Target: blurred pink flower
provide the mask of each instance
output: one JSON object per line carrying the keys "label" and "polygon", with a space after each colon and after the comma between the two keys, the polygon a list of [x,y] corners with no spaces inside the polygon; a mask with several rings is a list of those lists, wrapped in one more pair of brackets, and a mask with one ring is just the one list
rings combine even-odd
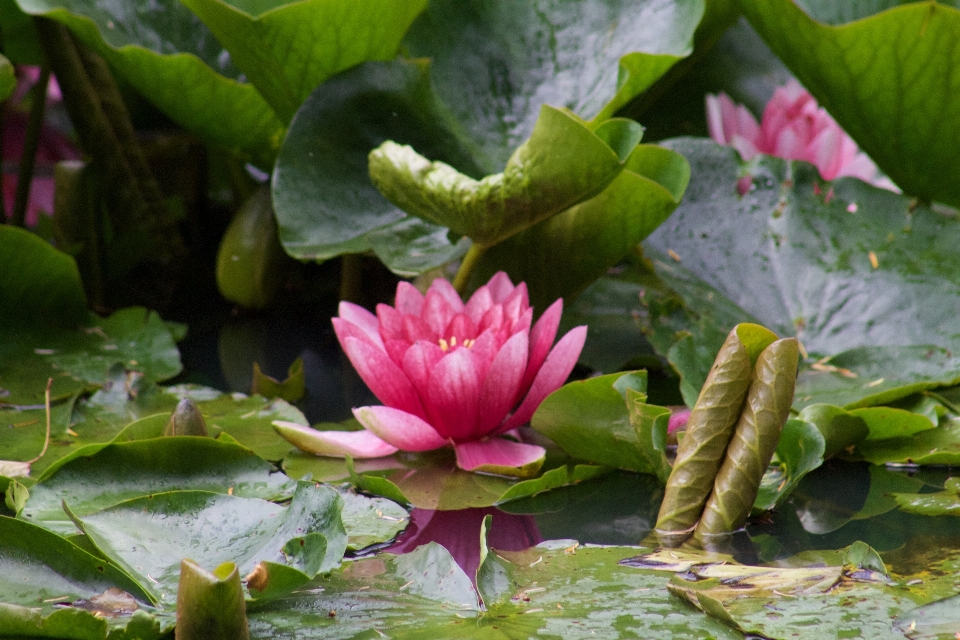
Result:
{"label": "blurred pink flower", "polygon": [[574,327],[552,347],[562,312],[562,299],[550,306],[531,329],[533,309],[529,305],[526,284],[513,285],[506,273],[498,272],[465,303],[446,279],[434,280],[425,296],[406,281],[398,284],[395,306],[379,304],[376,315],[354,304],[342,301],[333,325],[341,346],[365,383],[385,405],[354,408],[353,413],[366,430],[357,432],[318,431],[288,422],[274,422],[279,433],[298,446],[321,455],[369,457],[387,456],[399,450],[417,452],[453,445],[460,469],[530,477],[540,469],[545,451],[540,447],[500,437],[527,423],[543,399],[563,384],[577,361],[586,336],[586,326]]}
{"label": "blurred pink flower", "polygon": [[796,80],[791,80],[784,86],[777,88],[766,107],[760,125],[745,106],[734,103],[730,97],[723,93],[706,96],[707,119],[710,135],[717,143],[734,147],[744,160],[750,160],[759,153],[790,159],[808,161],[816,166],[822,178],[829,181],[842,176],[852,176],[885,188],[897,190],[887,178],[878,175],[877,167],[835,121]]}

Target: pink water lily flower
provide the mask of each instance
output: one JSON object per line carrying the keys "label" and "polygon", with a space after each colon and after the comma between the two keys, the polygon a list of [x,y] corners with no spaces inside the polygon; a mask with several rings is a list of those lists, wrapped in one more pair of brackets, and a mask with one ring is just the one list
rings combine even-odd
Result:
{"label": "pink water lily flower", "polygon": [[817,167],[822,178],[829,181],[842,176],[852,176],[885,188],[897,190],[889,179],[878,175],[877,167],[837,123],[796,80],[791,79],[786,85],[776,89],[772,98],[766,107],[760,125],[745,106],[734,103],[725,93],[706,96],[707,119],[710,135],[717,143],[734,147],[746,161],[761,153],[787,159],[803,160],[813,164]]}
{"label": "pink water lily flower", "polygon": [[274,422],[279,433],[301,448],[324,456],[383,457],[399,450],[418,452],[453,446],[460,469],[520,476],[536,475],[544,459],[544,448],[503,437],[528,422],[541,401],[565,382],[578,358],[586,338],[586,326],[576,327],[563,336],[551,350],[562,312],[562,299],[551,305],[531,328],[533,314],[524,282],[515,287],[506,274],[500,271],[464,303],[448,280],[434,279],[425,296],[407,281],[398,284],[395,306],[378,304],[375,315],[350,302],[340,302],[339,316],[332,321],[340,344],[361,377],[384,406],[357,407],[352,412],[366,430],[355,432],[318,431],[292,423]]}

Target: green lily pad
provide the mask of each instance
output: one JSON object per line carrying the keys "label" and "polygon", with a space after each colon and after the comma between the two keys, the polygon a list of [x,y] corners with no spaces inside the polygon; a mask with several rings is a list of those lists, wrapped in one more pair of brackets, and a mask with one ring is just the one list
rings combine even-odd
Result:
{"label": "green lily pad", "polygon": [[[955,356],[960,314],[953,295],[957,255],[948,248],[951,235],[960,232],[952,221],[903,197],[849,178],[834,181],[832,199],[827,203],[815,170],[805,163],[762,157],[747,165],[739,163],[735,152],[706,140],[678,139],[665,145],[686,155],[694,169],[684,202],[645,243],[660,278],[676,295],[646,289],[651,342],[686,376],[697,377],[708,368],[705,356],[718,348],[717,336],[737,322],[755,321],[782,335],[796,335],[810,355],[801,368],[794,406],[824,402],[848,408],[895,401],[921,389],[951,384],[956,377]],[[683,339],[691,340],[697,366],[678,362],[671,348]],[[744,172],[754,176],[751,191],[740,197],[735,183]],[[871,267],[870,251],[878,258],[878,268]]]}
{"label": "green lily pad", "polygon": [[[0,516],[0,636],[40,636],[84,640],[109,637],[157,639],[172,629],[175,622],[173,615],[160,615],[151,606],[151,597],[117,568],[87,553],[61,537],[26,522]],[[117,616],[96,616],[93,612],[79,606],[113,589],[119,590],[135,598],[136,611]]]}
{"label": "green lily pad", "polygon": [[331,575],[311,583],[315,588],[272,602],[250,614],[251,638],[267,638],[294,631],[307,640],[338,637],[375,637],[378,632],[397,638],[447,637],[468,638],[524,638],[542,635],[571,638],[622,636],[627,637],[713,638],[725,640],[742,637],[737,632],[689,607],[680,607],[664,587],[669,577],[662,573],[642,571],[618,565],[618,561],[637,553],[637,547],[580,547],[570,540],[547,542],[526,551],[513,552],[488,550],[487,561],[493,556],[508,581],[490,585],[482,569],[482,588],[488,596],[486,610],[480,612],[473,584],[444,549],[433,542],[403,556],[382,555],[349,563]]}
{"label": "green lily pad", "polygon": [[960,187],[955,180],[943,179],[943,168],[956,166],[960,159],[956,145],[949,142],[960,134],[960,118],[957,114],[957,97],[950,87],[960,79],[955,52],[940,45],[960,38],[960,9],[943,3],[912,3],[884,2],[856,3],[858,8],[837,9],[837,3],[803,2],[804,8],[787,0],[742,6],[743,12],[770,47],[881,169],[907,193],[956,205],[960,204]]}
{"label": "green lily pad", "polygon": [[874,464],[896,463],[901,464],[934,465],[948,465],[952,466],[960,464],[960,422],[952,420],[937,428],[925,430],[910,436],[870,442],[861,442],[857,447],[855,454]]}
{"label": "green lily pad", "polygon": [[[92,454],[79,450],[75,458],[62,465],[31,488],[30,498],[18,517],[61,534],[73,533],[76,529],[72,521],[132,499],[173,491],[204,491],[265,500],[284,500],[292,496],[297,484],[250,450],[238,444],[202,437],[180,436],[111,444]],[[60,505],[65,501],[69,505],[74,518],[67,516]]]}
{"label": "green lily pad", "polygon": [[288,508],[263,500],[197,491],[174,491],[131,500],[74,520],[101,553],[110,558],[159,602],[171,607],[175,601],[181,559],[189,558],[204,566],[218,566],[224,562],[235,562],[244,576],[250,574],[259,563],[267,563],[266,573],[272,578],[275,571],[284,589],[266,584],[259,590],[273,597],[339,565],[348,541],[340,520],[342,500],[334,489],[301,482]]}
{"label": "green lily pad", "polygon": [[187,0],[183,3],[197,15],[230,53],[232,62],[258,90],[282,121],[287,123],[314,88],[336,73],[368,60],[389,60],[396,55],[400,40],[413,20],[426,6],[426,1],[400,2],[381,0],[359,4],[350,1],[328,2],[313,0],[294,2],[282,0],[254,3],[217,0]]}
{"label": "green lily pad", "polygon": [[344,501],[341,518],[348,537],[347,548],[356,551],[377,543],[386,542],[394,537],[407,526],[409,519],[408,512],[395,502],[384,498],[376,497],[370,498],[351,491],[341,491],[340,494]]}
{"label": "green lily pad", "polygon": [[153,4],[148,0],[136,0],[136,4],[122,9],[109,7],[93,0],[18,0],[17,4],[25,13],[51,18],[64,24],[79,38],[107,60],[122,77],[178,124],[211,142],[266,166],[272,162],[283,134],[283,124],[253,85],[239,81],[239,72],[209,29],[182,3]]}

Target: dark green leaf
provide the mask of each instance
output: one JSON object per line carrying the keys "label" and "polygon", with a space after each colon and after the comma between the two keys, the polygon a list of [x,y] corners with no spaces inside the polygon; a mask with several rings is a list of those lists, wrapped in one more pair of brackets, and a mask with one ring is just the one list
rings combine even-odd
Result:
{"label": "dark green leaf", "polygon": [[400,40],[412,21],[426,6],[426,0],[403,1],[379,0],[359,4],[348,0],[329,2],[314,0],[292,2],[285,0],[252,3],[234,0],[185,0],[184,4],[200,17],[231,55],[232,61],[257,89],[283,122],[288,123],[302,103],[315,87],[334,74],[368,60],[390,60],[396,55]]}
{"label": "dark green leaf", "polygon": [[934,429],[937,425],[931,422],[927,417],[901,409],[889,407],[870,407],[858,409],[851,409],[850,414],[862,419],[868,428],[867,436],[860,442],[872,442],[894,438],[906,438],[923,431]]}
{"label": "dark green leaf", "polygon": [[16,87],[16,78],[14,72],[14,68],[9,59],[0,54],[0,101],[5,101],[13,92]]}
{"label": "dark green leaf", "polygon": [[489,609],[493,606],[503,604],[508,601],[514,593],[517,586],[510,574],[511,564],[498,556],[496,551],[489,548],[487,544],[487,533],[492,523],[493,516],[486,515],[481,526],[480,541],[480,564],[477,571],[476,580],[477,589],[481,602],[485,608]]}
{"label": "dark green leaf", "polygon": [[627,404],[630,414],[630,422],[637,432],[640,454],[646,459],[649,472],[656,476],[662,482],[666,484],[672,469],[666,454],[667,435],[671,410],[667,408],[645,403],[645,397],[631,390],[628,391]]}
{"label": "dark green leaf", "polygon": [[[683,202],[645,243],[649,254],[654,254],[657,275],[680,296],[681,308],[668,296],[657,300],[652,289],[646,291],[651,313],[651,341],[661,353],[667,353],[685,330],[690,332],[699,358],[720,331],[746,320],[762,323],[780,335],[797,335],[809,356],[799,377],[796,398],[798,407],[823,402],[847,407],[889,402],[927,388],[949,384],[957,377],[955,336],[960,334],[960,294],[953,275],[960,267],[957,254],[950,248],[960,231],[953,220],[911,202],[908,198],[846,178],[832,182],[833,198],[825,202],[826,185],[821,185],[814,169],[805,163],[762,157],[745,166],[737,163],[736,152],[705,140],[678,139],[665,144],[691,160],[692,179]],[[753,175],[752,191],[741,197],[734,186],[744,172]],[[868,256],[873,251],[880,265],[874,270]],[[665,257],[671,250],[682,262]]]}

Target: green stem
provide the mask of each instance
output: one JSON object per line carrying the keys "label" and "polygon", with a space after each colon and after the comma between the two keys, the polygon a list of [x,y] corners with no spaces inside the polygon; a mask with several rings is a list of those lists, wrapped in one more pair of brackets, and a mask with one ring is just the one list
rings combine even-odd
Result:
{"label": "green stem", "polygon": [[32,101],[18,173],[18,179],[13,210],[13,224],[20,227],[24,227],[31,183],[33,178],[38,147],[44,117],[47,87],[50,76],[50,68],[48,64],[44,64],[41,69],[41,74],[33,89],[34,94]]}
{"label": "green stem", "polygon": [[477,243],[473,243],[464,257],[458,270],[453,282],[453,286],[462,297],[465,291],[471,276],[480,259],[488,248]]}
{"label": "green stem", "polygon": [[341,269],[340,300],[357,303],[361,294],[362,256],[359,254],[346,254],[341,257]]}

